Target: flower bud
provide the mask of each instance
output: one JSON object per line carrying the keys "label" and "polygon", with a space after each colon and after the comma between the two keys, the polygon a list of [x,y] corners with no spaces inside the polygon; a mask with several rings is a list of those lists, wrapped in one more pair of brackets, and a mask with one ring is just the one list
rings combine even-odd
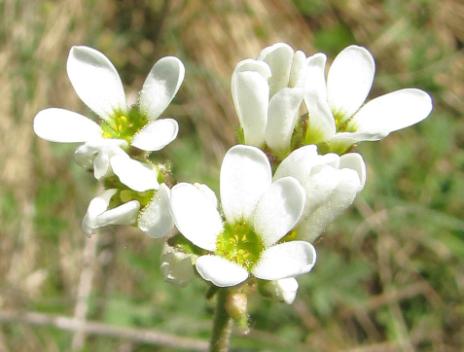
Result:
{"label": "flower bud", "polygon": [[298,282],[293,278],[287,278],[273,281],[261,281],[259,284],[259,290],[262,295],[271,298],[284,302],[288,304],[292,304],[296,296],[298,288]]}
{"label": "flower bud", "polygon": [[194,276],[194,272],[191,258],[191,254],[187,254],[165,243],[161,257],[161,271],[166,281],[173,283],[180,286],[184,286],[192,280]]}
{"label": "flower bud", "polygon": [[232,319],[237,323],[239,327],[244,333],[248,332],[248,325],[247,302],[247,296],[245,293],[237,292],[231,292],[227,296],[227,298],[225,307],[227,312]]}

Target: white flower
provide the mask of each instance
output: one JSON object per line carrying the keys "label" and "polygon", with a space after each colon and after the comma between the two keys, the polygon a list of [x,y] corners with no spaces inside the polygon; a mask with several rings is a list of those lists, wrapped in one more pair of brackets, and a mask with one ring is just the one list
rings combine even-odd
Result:
{"label": "white flower", "polygon": [[305,199],[304,190],[293,177],[285,177],[273,182],[270,164],[264,153],[255,147],[238,145],[232,148],[227,152],[222,164],[220,178],[221,202],[225,218],[224,222],[217,208],[217,201],[213,192],[207,187],[183,183],[176,185],[171,192],[171,209],[175,224],[180,232],[195,245],[212,253],[198,257],[196,264],[197,271],[205,279],[220,287],[234,286],[246,280],[250,273],[257,278],[267,280],[277,280],[302,274],[311,271],[316,259],[316,252],[310,243],[302,241],[280,241],[298,222],[303,212]]}
{"label": "white flower", "polygon": [[132,159],[120,149],[119,152],[114,155],[107,161],[107,167],[110,167],[115,175],[104,180],[108,189],[100,195],[92,199],[82,223],[83,230],[88,234],[94,233],[96,229],[110,225],[124,225],[137,223],[140,230],[154,237],[164,237],[174,228],[169,205],[170,191],[166,185],[158,183],[158,171],[150,165]]}
{"label": "white flower", "polygon": [[331,153],[323,155],[318,155],[316,146],[310,145],[297,149],[281,162],[274,175],[275,180],[290,176],[298,180],[304,189],[306,195],[305,208],[299,224],[296,228],[297,238],[312,242],[317,238],[329,223],[333,220],[354,201],[356,194],[362,190],[365,184],[366,176],[366,166],[361,156],[356,153],[349,153],[342,156]]}
{"label": "white flower", "polygon": [[363,105],[365,100],[369,93],[375,75],[375,64],[372,55],[365,48],[353,45],[346,48],[339,53],[331,65],[326,83],[325,74],[326,55],[319,53],[307,58],[307,74],[305,103],[309,113],[309,129],[307,144],[314,144],[325,142],[335,145],[341,145],[345,150],[351,145],[359,141],[369,141],[382,139],[392,132],[415,124],[426,118],[432,110],[431,96],[421,90],[413,88],[401,89],[376,98]]}
{"label": "white flower", "polygon": [[299,109],[304,97],[304,88],[306,73],[305,56],[303,52],[294,50],[286,44],[278,43],[262,50],[257,60],[247,59],[238,63],[233,73],[231,81],[231,90],[234,103],[241,126],[243,130],[245,143],[251,145],[259,147],[265,143],[273,150],[279,152],[285,152],[289,147],[294,128],[297,122]]}
{"label": "white flower", "polygon": [[75,46],[70,51],[67,63],[68,76],[77,94],[86,105],[103,120],[100,125],[80,114],[63,109],[51,108],[40,111],[34,118],[34,132],[43,139],[55,142],[74,143],[86,143],[76,151],[76,157],[81,165],[93,164],[96,178],[100,178],[107,175],[110,157],[118,153],[119,148],[127,148],[128,144],[145,151],[155,151],[160,150],[176,138],[178,131],[178,123],[172,119],[158,119],[175,96],[184,78],[184,67],[180,60],[174,57],[164,57],[156,62],[147,77],[140,93],[138,104],[132,107],[127,105],[122,83],[116,70],[106,56],[94,49],[83,46]]}

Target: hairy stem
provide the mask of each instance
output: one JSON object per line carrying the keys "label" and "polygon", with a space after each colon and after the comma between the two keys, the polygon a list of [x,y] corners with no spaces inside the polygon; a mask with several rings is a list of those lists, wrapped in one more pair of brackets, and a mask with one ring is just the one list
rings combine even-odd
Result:
{"label": "hairy stem", "polygon": [[210,342],[210,352],[225,352],[229,351],[229,345],[231,333],[233,322],[226,309],[226,305],[227,299],[229,293],[228,289],[222,288],[217,290],[217,298],[216,307],[214,321],[213,330]]}

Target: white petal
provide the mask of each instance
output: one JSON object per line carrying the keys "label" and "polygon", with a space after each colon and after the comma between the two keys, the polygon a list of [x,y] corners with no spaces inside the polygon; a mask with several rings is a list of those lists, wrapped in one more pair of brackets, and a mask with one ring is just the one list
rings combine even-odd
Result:
{"label": "white petal", "polygon": [[295,278],[291,277],[274,281],[273,282],[276,288],[277,293],[278,297],[281,297],[285,303],[290,304],[292,304],[296,297],[297,291],[299,286],[297,281]]}
{"label": "white petal", "polygon": [[228,222],[233,222],[242,219],[249,219],[254,211],[259,200],[271,183],[271,167],[265,154],[257,148],[248,146],[238,145],[233,147],[226,153],[221,167],[220,178],[220,185],[221,201],[224,213]]}
{"label": "white petal", "polygon": [[306,57],[303,52],[298,50],[294,53],[290,74],[289,83],[289,87],[295,87],[304,88],[306,77]]}
{"label": "white petal", "polygon": [[176,137],[178,133],[178,125],[176,121],[172,119],[160,119],[151,122],[147,124],[144,128],[135,135],[132,141],[131,145],[143,150],[148,151],[157,151],[163,149],[167,145],[173,141]]}
{"label": "white petal", "polygon": [[168,106],[178,91],[183,81],[185,74],[185,68],[181,61],[175,57],[164,57],[157,61],[152,68],[145,81],[140,96],[140,108],[142,112],[146,113],[149,119],[157,119]]}
{"label": "white petal", "polygon": [[227,287],[234,286],[244,281],[248,278],[248,272],[243,267],[224,258],[212,255],[206,255],[198,258],[196,262],[196,267],[198,272],[202,278],[213,283],[215,286],[222,287]]}
{"label": "white petal", "polygon": [[271,246],[288,233],[297,223],[300,219],[304,208],[305,198],[305,194],[303,189],[297,180],[291,177],[284,177],[273,183],[263,195],[259,201],[253,216],[254,229],[262,238],[266,246]]}
{"label": "white petal", "polygon": [[109,171],[110,167],[110,156],[106,153],[101,151],[97,153],[95,158],[93,162],[94,172],[94,177],[98,180],[107,175]]}
{"label": "white petal", "polygon": [[339,53],[331,65],[328,75],[327,84],[329,104],[333,111],[341,113],[347,118],[353,115],[359,108],[365,100],[371,88],[375,72],[375,65],[374,60],[369,51],[362,47],[352,45],[346,48]]}
{"label": "white petal", "polygon": [[291,68],[293,60],[294,51],[290,46],[284,43],[277,43],[264,49],[263,49],[259,56],[259,59],[267,63],[271,69],[272,75],[269,80],[270,92],[270,96],[274,95],[279,90],[288,86],[289,82]]}
{"label": "white petal", "polygon": [[243,129],[246,143],[251,145],[260,146],[264,141],[264,134],[267,121],[267,115],[269,99],[269,87],[266,79],[259,73],[251,71],[236,72],[232,77],[231,85],[232,95],[235,107],[241,126]]}
{"label": "white petal", "polygon": [[358,131],[360,132],[343,132],[337,133],[333,136],[327,141],[329,145],[339,145],[348,147],[356,143],[363,141],[374,141],[382,139],[386,137],[388,133],[384,131],[379,131],[374,133],[368,132],[364,132]]}
{"label": "white petal", "polygon": [[116,189],[109,189],[105,191],[102,194],[95,197],[90,201],[87,211],[86,216],[87,216],[91,219],[95,219],[97,216],[101,214],[107,210],[111,199],[113,196],[117,191]]}
{"label": "white petal", "polygon": [[155,238],[161,238],[167,236],[173,228],[174,226],[173,220],[170,211],[170,190],[165,184],[161,184],[159,189],[156,193],[152,200],[140,213],[138,221],[138,226],[140,230]]}
{"label": "white petal", "polygon": [[272,75],[270,67],[264,62],[258,60],[251,59],[247,59],[240,61],[235,67],[233,75],[238,74],[236,73],[250,71],[259,73],[263,78],[267,80]]}
{"label": "white petal", "polygon": [[[317,147],[314,145],[308,145],[297,149],[288,155],[279,165],[275,173],[274,178],[275,180],[283,177],[290,176],[294,177],[302,184],[304,184],[310,175],[314,166],[327,163],[327,158],[322,159],[320,155],[317,154]],[[332,154],[327,154],[331,156]]]}
{"label": "white petal", "polygon": [[203,192],[204,196],[210,200],[211,202],[211,203],[216,210],[218,206],[216,194],[207,186],[203,184],[195,183],[193,185]]}
{"label": "white petal", "polygon": [[126,225],[133,224],[136,220],[138,212],[140,208],[140,204],[137,200],[132,200],[117,207],[106,211],[97,217],[97,226],[102,227],[110,225]]}
{"label": "white petal", "polygon": [[309,114],[308,125],[308,131],[305,137],[307,143],[315,144],[329,140],[336,134],[336,128],[335,121],[327,101],[323,99],[315,92],[307,92],[305,96],[305,104]]}
{"label": "white petal", "polygon": [[92,234],[97,229],[104,226],[115,224],[130,224],[134,222],[140,206],[138,201],[132,201],[123,204],[113,209],[107,210],[112,196],[116,193],[116,189],[109,189],[91,200],[85,216],[82,223],[83,230],[88,234]]}
{"label": "white petal", "polygon": [[[77,148],[74,155],[76,162],[83,167],[87,169],[94,167],[94,172],[97,179],[101,175],[105,176],[108,170],[105,171],[106,164],[104,162],[103,156],[108,156],[108,161],[112,156],[119,155],[125,155],[125,152],[121,149],[127,147],[127,142],[119,139],[107,139],[100,137],[89,141]],[[103,158],[97,161],[97,157]]]}
{"label": "white petal", "polygon": [[325,76],[325,68],[327,59],[325,55],[321,53],[317,53],[307,58],[306,62],[307,76],[305,87],[307,91],[319,97],[323,101],[327,101],[327,88]]}
{"label": "white petal", "polygon": [[125,110],[127,107],[122,83],[118,74],[112,63],[108,59],[105,55],[94,49],[83,46],[73,46],[68,56],[67,67],[68,76],[77,94],[83,102],[101,118],[106,119],[112,115],[115,110]]}
{"label": "white petal", "polygon": [[386,134],[415,124],[426,118],[430,113],[432,109],[432,101],[430,96],[422,90],[411,88],[395,91],[381,96],[370,101],[360,109],[358,113],[354,116],[352,121],[357,128],[357,132],[376,134]]}
{"label": "white petal", "polygon": [[54,108],[50,108],[41,111],[35,116],[33,125],[34,131],[39,137],[54,142],[70,143],[83,142],[95,138],[101,134],[100,128],[98,124],[84,116],[64,109]]}
{"label": "white petal", "polygon": [[142,192],[154,189],[158,189],[159,185],[157,179],[157,172],[140,162],[132,159],[125,155],[117,155],[110,159],[111,166],[113,171],[118,177],[121,182],[130,188],[138,192]]}
{"label": "white petal", "polygon": [[283,88],[272,97],[269,106],[268,120],[265,137],[267,145],[272,149],[276,151],[286,151],[290,146],[291,139],[298,117],[299,109],[303,99],[303,90],[296,88]]}
{"label": "white petal", "polygon": [[358,191],[362,189],[358,173],[354,170],[346,168],[341,170],[330,167],[325,167],[318,173],[312,176],[310,180],[305,184],[305,189],[307,196],[307,206],[304,213],[305,214],[297,229],[299,238],[312,242],[317,238],[330,222],[331,222],[347,208],[354,200]]}
{"label": "white petal", "polygon": [[335,121],[329,106],[327,99],[327,89],[325,75],[326,56],[320,52],[307,59],[307,77],[305,86],[306,90],[305,99],[305,104],[309,113],[308,130],[306,138],[306,143],[316,144],[328,140],[335,134],[336,130]]}
{"label": "white petal", "polygon": [[216,238],[223,228],[221,216],[209,197],[200,189],[191,184],[181,183],[173,187],[171,191],[171,211],[177,228],[187,239],[197,246],[207,250],[214,251],[216,247]]}
{"label": "white petal", "polygon": [[252,271],[254,276],[261,279],[270,280],[279,280],[284,278],[293,277],[310,271],[313,267],[316,261],[316,253],[314,248],[310,243],[302,241],[292,241],[273,246],[267,249],[263,252],[262,256]]}
{"label": "white petal", "polygon": [[363,188],[365,184],[366,180],[366,166],[363,159],[361,155],[357,153],[349,153],[341,156],[340,161],[339,168],[341,169],[346,168],[351,169],[357,172],[359,179],[360,183],[360,187]]}

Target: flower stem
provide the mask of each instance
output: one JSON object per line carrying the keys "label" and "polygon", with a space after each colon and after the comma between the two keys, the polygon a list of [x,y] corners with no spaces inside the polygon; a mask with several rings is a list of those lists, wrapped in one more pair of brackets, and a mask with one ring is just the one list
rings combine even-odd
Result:
{"label": "flower stem", "polygon": [[222,288],[217,290],[216,299],[217,299],[216,306],[214,321],[213,330],[210,342],[210,352],[228,352],[231,333],[233,322],[226,309],[226,305],[227,299],[229,293],[228,289]]}

